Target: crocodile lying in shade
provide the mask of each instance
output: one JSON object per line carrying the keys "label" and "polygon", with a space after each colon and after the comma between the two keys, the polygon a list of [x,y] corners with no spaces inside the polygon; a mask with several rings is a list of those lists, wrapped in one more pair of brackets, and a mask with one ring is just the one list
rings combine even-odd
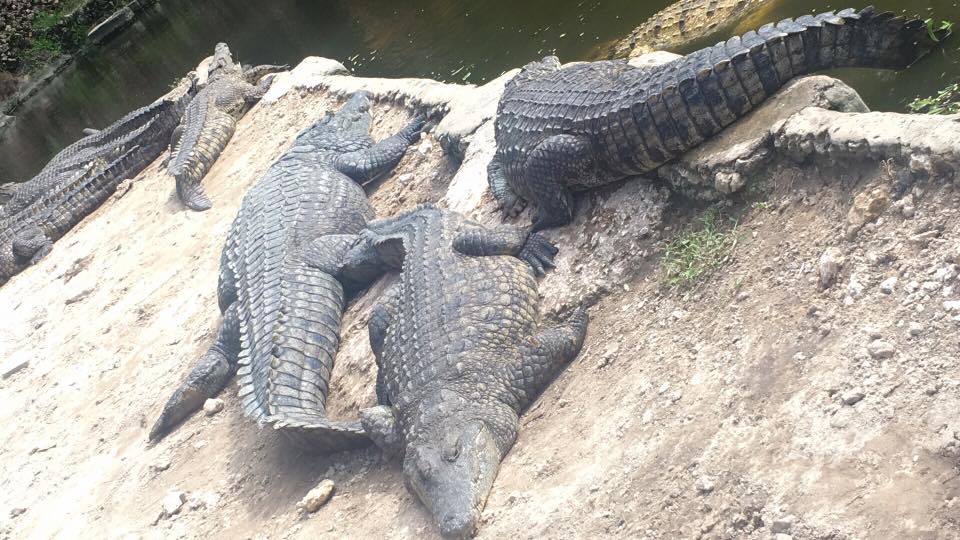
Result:
{"label": "crocodile lying in shade", "polygon": [[[221,259],[217,298],[224,318],[215,342],[167,403],[148,437],[154,442],[223,389],[239,366],[241,400],[246,414],[260,422],[270,422],[303,445],[319,452],[332,452],[368,443],[359,422],[336,422],[326,419],[325,406],[329,380],[339,341],[340,322],[345,300],[344,285],[328,273],[306,264],[308,259],[328,265],[341,259],[353,239],[374,213],[360,184],[392,169],[400,160],[424,123],[419,117],[395,135],[374,144],[368,135],[371,121],[369,96],[358,92],[335,114],[330,113],[299,135],[291,147],[246,194],[225,243]],[[350,235],[327,237],[308,251],[311,241],[323,235]]]}
{"label": "crocodile lying in shade", "polygon": [[496,125],[497,151],[487,170],[492,194],[509,213],[521,198],[538,207],[534,230],[567,224],[573,217],[572,191],[587,189],[653,170],[711,137],[740,118],[796,76],[838,66],[904,69],[931,50],[949,31],[930,32],[923,21],[904,19],[868,8],[858,12],[851,10],[784,20],[654,68],[637,69],[621,61],[586,62],[561,69],[555,56],[527,65],[507,86],[499,104]]}
{"label": "crocodile lying in shade", "polygon": [[168,173],[175,178],[177,194],[184,205],[193,210],[202,211],[211,208],[211,203],[200,187],[200,182],[212,166],[232,137],[238,121],[248,109],[266,93],[272,81],[272,73],[284,70],[288,66],[256,66],[245,70],[233,61],[227,44],[221,43],[216,46],[206,85],[195,97],[185,112],[181,125],[174,132],[171,143],[171,152],[167,162]]}
{"label": "crocodile lying in shade", "polygon": [[363,425],[375,442],[387,452],[402,455],[406,485],[429,508],[445,537],[472,536],[501,461],[516,440],[519,415],[579,352],[586,334],[587,314],[581,307],[561,325],[541,329],[537,325],[539,300],[535,276],[551,266],[556,250],[544,237],[510,226],[488,230],[460,215],[428,206],[369,224],[342,264],[338,275],[361,282],[372,274],[372,269],[401,269],[401,278],[374,310],[369,324],[370,342],[378,364],[377,391],[379,406],[361,411]]}
{"label": "crocodile lying in shade", "polygon": [[658,50],[672,51],[721,32],[733,30],[737,23],[764,7],[776,3],[776,0],[680,0],[658,12],[642,23],[625,38],[617,42],[610,50],[610,58],[634,57]]}
{"label": "crocodile lying in shade", "polygon": [[73,151],[58,156],[59,164],[53,163],[46,167],[50,170],[58,170],[56,180],[45,185],[46,189],[33,194],[39,183],[18,187],[14,197],[26,190],[31,192],[29,203],[13,212],[12,200],[3,208],[11,213],[0,216],[0,284],[5,283],[9,278],[38,261],[52,250],[52,244],[106,201],[123,180],[135,177],[163,152],[173,130],[178,124],[185,105],[192,95],[193,79],[188,77],[169,93],[152,104],[137,110],[99,133],[110,139],[101,146],[82,147],[81,141],[72,145]]}

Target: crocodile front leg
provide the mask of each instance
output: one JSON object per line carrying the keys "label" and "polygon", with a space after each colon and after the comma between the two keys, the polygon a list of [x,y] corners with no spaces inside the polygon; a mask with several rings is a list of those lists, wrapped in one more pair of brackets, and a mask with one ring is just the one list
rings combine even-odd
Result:
{"label": "crocodile front leg", "polygon": [[572,361],[581,350],[586,334],[589,317],[585,308],[581,306],[565,321],[558,325],[546,328],[535,336],[532,343],[524,347],[518,360],[507,368],[511,386],[517,393],[522,410],[529,406],[538,395],[552,382],[568,363]]}
{"label": "crocodile front leg", "polygon": [[190,414],[202,407],[205,400],[218,394],[227,384],[230,379],[237,371],[238,356],[240,351],[240,327],[237,304],[233,303],[225,313],[216,340],[210,348],[200,359],[197,365],[191,372],[184,383],[175,391],[166,404],[159,418],[153,426],[149,435],[149,442],[155,442],[162,438]]}
{"label": "crocodile front leg", "polygon": [[243,77],[249,84],[257,84],[261,79],[267,75],[289,70],[290,66],[285,64],[283,65],[260,65],[248,68],[243,71]]}
{"label": "crocodile front leg", "polygon": [[524,228],[506,225],[491,229],[479,227],[475,228],[470,228],[457,234],[452,244],[455,250],[465,255],[478,256],[492,256],[503,255],[514,256],[527,262],[538,276],[544,275],[548,269],[554,268],[553,260],[558,250],[548,239],[539,233],[530,234]]}
{"label": "crocodile front leg", "polygon": [[334,160],[334,166],[341,172],[345,174],[358,183],[363,184],[374,180],[393,169],[403,157],[407,149],[414,141],[425,123],[425,118],[421,116],[416,116],[402,129],[397,133],[379,142],[368,148],[338,155]]}
{"label": "crocodile front leg", "polygon": [[13,239],[12,248],[14,254],[21,259],[28,259],[31,265],[35,264],[52,251],[52,247],[53,243],[50,239],[39,226],[33,225],[21,232]]}
{"label": "crocodile front leg", "polygon": [[388,406],[380,405],[375,407],[367,408],[360,411],[361,424],[368,437],[389,457],[393,458],[403,455],[404,451],[401,435],[392,408]]}
{"label": "crocodile front leg", "polygon": [[521,187],[520,193],[537,207],[537,212],[533,227],[534,232],[545,229],[565,225],[573,221],[574,207],[572,193],[568,187],[574,179],[579,179],[595,171],[595,160],[589,140],[576,136],[563,134],[551,136],[539,143],[522,165],[522,186],[513,185],[514,188]]}

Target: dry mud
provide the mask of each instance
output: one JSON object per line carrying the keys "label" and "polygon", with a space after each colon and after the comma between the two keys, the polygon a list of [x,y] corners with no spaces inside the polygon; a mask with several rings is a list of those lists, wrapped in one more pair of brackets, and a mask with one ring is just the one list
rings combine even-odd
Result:
{"label": "dry mud", "polygon": [[[960,262],[960,191],[954,180],[924,180],[854,236],[843,227],[855,199],[888,188],[895,175],[875,161],[844,167],[775,160],[750,189],[722,206],[738,220],[736,248],[723,268],[690,291],[665,290],[658,261],[665,243],[694,221],[704,207],[670,196],[664,187],[635,180],[580,196],[577,222],[549,233],[561,249],[557,269],[541,282],[544,316],[552,317],[583,301],[591,305],[591,328],[583,352],[522,418],[519,439],[503,464],[483,515],[479,538],[771,538],[960,538],[960,305],[956,264]],[[408,153],[394,174],[370,190],[380,216],[423,202],[438,202],[493,225],[500,220],[485,189],[484,163],[492,150],[490,116],[498,82],[485,90],[416,83],[418,97],[387,91],[394,83],[296,72],[282,77],[274,91],[240,121],[236,135],[203,183],[215,206],[205,213],[188,213],[175,199],[172,182],[155,162],[124,196],[105,205],[57,243],[52,254],[0,288],[0,357],[4,369],[29,362],[0,383],[0,538],[434,538],[437,532],[423,509],[404,488],[398,463],[386,461],[375,448],[325,457],[305,454],[241,416],[234,383],[222,393],[226,410],[214,416],[196,415],[156,446],[146,446],[146,433],[166,399],[213,339],[219,319],[215,291],[220,248],[243,194],[302,129],[338,103],[338,94],[359,86],[376,90],[375,137],[383,137],[405,123],[411,106],[452,113]],[[334,416],[347,417],[373,402],[374,366],[364,327],[380,284],[354,302],[345,320],[329,409]],[[328,477],[336,483],[335,496],[315,514],[303,518],[295,505],[310,489]],[[818,274],[822,254],[832,246],[844,261],[833,285],[822,291]],[[163,499],[173,491],[185,491],[188,502],[173,517],[161,517]],[[465,153],[463,164],[443,154],[441,145]]]}

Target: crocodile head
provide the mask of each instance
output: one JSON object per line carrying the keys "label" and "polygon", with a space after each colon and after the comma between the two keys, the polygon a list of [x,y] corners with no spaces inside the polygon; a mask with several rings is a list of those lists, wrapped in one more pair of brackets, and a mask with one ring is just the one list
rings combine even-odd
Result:
{"label": "crocodile head", "polygon": [[502,455],[491,429],[482,421],[472,420],[459,428],[437,430],[438,437],[408,445],[406,449],[403,465],[405,482],[409,490],[417,495],[434,517],[443,536],[449,538],[467,538],[475,535],[480,515],[497,473]]}

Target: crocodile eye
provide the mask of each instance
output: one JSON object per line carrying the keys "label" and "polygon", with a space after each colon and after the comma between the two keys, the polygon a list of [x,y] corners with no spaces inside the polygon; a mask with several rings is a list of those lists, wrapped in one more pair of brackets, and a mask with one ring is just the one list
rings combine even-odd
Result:
{"label": "crocodile eye", "polygon": [[451,444],[445,444],[442,450],[441,455],[444,461],[450,462],[454,462],[458,458],[460,451],[460,446],[458,441]]}

